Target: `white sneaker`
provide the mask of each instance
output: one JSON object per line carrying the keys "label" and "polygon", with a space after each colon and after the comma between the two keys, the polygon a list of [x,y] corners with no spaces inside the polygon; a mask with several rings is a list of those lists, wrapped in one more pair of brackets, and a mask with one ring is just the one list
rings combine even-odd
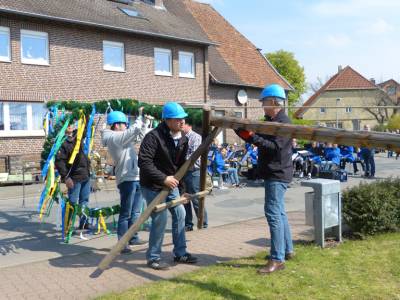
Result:
{"label": "white sneaker", "polygon": [[299,177],[299,178],[303,178],[304,176],[303,172],[300,172]]}

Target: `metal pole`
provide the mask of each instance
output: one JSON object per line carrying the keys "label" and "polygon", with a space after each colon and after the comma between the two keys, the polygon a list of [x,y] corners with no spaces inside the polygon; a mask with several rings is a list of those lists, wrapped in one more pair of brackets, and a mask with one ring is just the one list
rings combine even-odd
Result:
{"label": "metal pole", "polygon": [[22,166],[23,183],[23,201],[22,206],[24,209],[25,205],[25,166]]}
{"label": "metal pole", "polygon": [[[207,163],[208,157],[208,151],[204,151],[201,156],[200,173],[200,190],[202,191],[206,190]],[[203,108],[202,137],[204,141],[209,134],[210,130],[210,120],[211,110],[209,106],[205,105]],[[202,229],[204,220],[204,208],[205,196],[201,196],[199,199],[199,212],[197,226],[198,229]]]}

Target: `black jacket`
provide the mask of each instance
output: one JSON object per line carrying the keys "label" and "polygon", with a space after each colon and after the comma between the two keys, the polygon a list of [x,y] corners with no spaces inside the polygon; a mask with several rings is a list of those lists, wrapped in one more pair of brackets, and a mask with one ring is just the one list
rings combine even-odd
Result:
{"label": "black jacket", "polygon": [[[254,134],[247,142],[257,145],[259,150],[258,159],[258,173],[261,178],[268,180],[274,180],[288,183],[292,181],[293,175],[292,152],[292,139],[283,137],[261,134]],[[292,123],[282,109],[273,119],[269,117],[265,117],[266,121],[285,123]]]}
{"label": "black jacket", "polygon": [[158,191],[164,187],[164,181],[167,176],[173,176],[182,165],[184,164],[188,147],[188,138],[183,134],[176,147],[170,132],[170,131],[165,122],[161,122],[158,127],[148,133],[144,138],[141,144],[138,157],[138,163],[140,170],[140,184],[145,187]]}
{"label": "black jacket", "polygon": [[81,143],[81,147],[72,166],[68,162],[70,158],[76,143],[76,132],[72,137],[68,137],[64,142],[60,148],[55,161],[55,165],[57,169],[60,174],[63,181],[68,177],[72,179],[75,182],[81,182],[89,180],[90,168],[90,162],[87,156],[84,154],[82,146],[83,143]]}

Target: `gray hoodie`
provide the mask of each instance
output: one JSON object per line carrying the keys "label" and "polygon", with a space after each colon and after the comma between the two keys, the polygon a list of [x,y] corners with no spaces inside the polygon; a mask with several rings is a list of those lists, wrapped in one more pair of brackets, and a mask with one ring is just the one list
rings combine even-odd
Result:
{"label": "gray hoodie", "polygon": [[118,185],[123,182],[128,181],[138,181],[139,179],[138,159],[134,144],[134,142],[140,141],[144,136],[146,132],[146,125],[139,118],[133,126],[124,131],[115,131],[108,129],[102,130],[102,144],[108,148],[108,151],[114,161],[115,167],[115,172],[117,184]]}

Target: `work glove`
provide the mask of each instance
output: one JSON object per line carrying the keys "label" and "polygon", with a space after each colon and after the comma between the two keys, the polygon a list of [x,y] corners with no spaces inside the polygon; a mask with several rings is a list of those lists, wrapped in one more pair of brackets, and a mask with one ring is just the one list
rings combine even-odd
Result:
{"label": "work glove", "polygon": [[242,128],[240,128],[235,130],[234,130],[237,135],[242,139],[247,142],[247,141],[251,140],[254,134],[254,132],[246,130]]}

